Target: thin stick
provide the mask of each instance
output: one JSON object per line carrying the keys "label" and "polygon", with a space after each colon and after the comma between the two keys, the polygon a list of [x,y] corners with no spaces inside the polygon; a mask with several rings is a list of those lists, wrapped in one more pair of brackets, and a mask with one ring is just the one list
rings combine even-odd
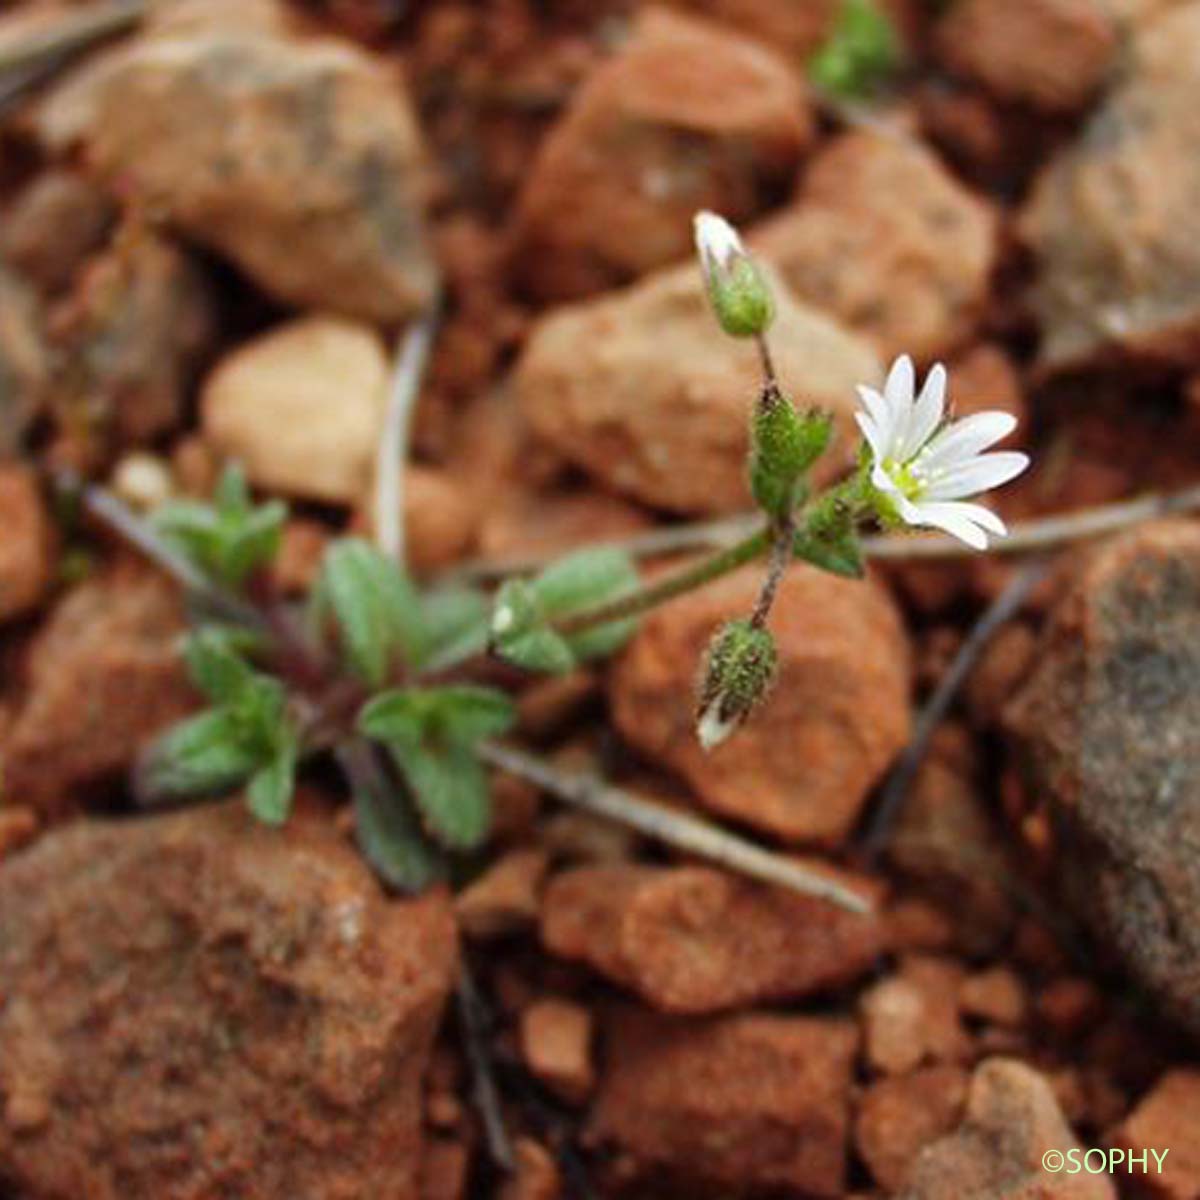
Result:
{"label": "thin stick", "polygon": [[[603,540],[587,544],[591,547],[620,549],[636,559],[644,559],[681,552],[717,549],[725,547],[748,535],[762,524],[762,514],[755,512],[704,522],[696,522],[654,529],[625,538]],[[475,559],[462,563],[450,569],[439,582],[447,583],[485,583],[513,576],[534,573],[559,556],[560,552]]]}
{"label": "thin stick", "polygon": [[622,823],[648,836],[752,878],[827,901],[851,912],[864,915],[873,911],[870,902],[857,893],[820,874],[706,822],[646,800],[587,775],[563,772],[544,760],[505,744],[483,743],[477,752],[485,761],[538,786],[558,798],[597,815]]}
{"label": "thin stick", "polygon": [[980,617],[963,643],[920,714],[911,740],[890,774],[863,841],[863,849],[868,861],[872,861],[884,848],[916,774],[927,753],[933,737],[986,646],[998,630],[1018,612],[1033,590],[1047,574],[1050,564],[1044,561],[1036,561],[1026,565],[1011,581]]}
{"label": "thin stick", "polygon": [[499,1091],[492,1071],[488,1043],[489,1018],[466,959],[462,958],[459,965],[456,994],[463,1043],[473,1074],[473,1098],[483,1126],[490,1156],[499,1167],[510,1173],[515,1169],[515,1156],[503,1115]]}
{"label": "thin stick", "polygon": [[[1108,534],[1151,519],[1200,509],[1200,484],[1173,493],[1157,493],[1134,499],[1050,517],[1015,524],[1006,538],[1000,539],[989,547],[989,553],[1007,555],[1045,549]],[[939,535],[900,538],[891,536],[864,539],[864,550],[870,556],[882,559],[918,559],[960,557],[974,552],[952,537]]]}
{"label": "thin stick", "polygon": [[381,550],[403,565],[405,560],[404,485],[413,414],[436,332],[438,317],[436,305],[411,324],[404,335],[397,353],[383,426],[377,450],[375,494],[375,529],[376,541]]}
{"label": "thin stick", "polygon": [[139,22],[145,10],[145,0],[113,0],[112,4],[94,5],[81,11],[67,13],[42,29],[31,28],[22,35],[12,36],[7,44],[0,44],[0,78],[11,72],[41,71],[63,56],[75,53],[107,37],[123,34]]}
{"label": "thin stick", "polygon": [[[1150,519],[1200,510],[1200,484],[1172,493],[1160,493],[1073,512],[1013,524],[1007,537],[993,542],[987,553],[1013,555],[1048,549],[1109,534]],[[594,544],[624,550],[637,560],[680,551],[724,548],[747,536],[761,520],[761,515],[748,513],[713,521],[685,524]],[[892,534],[863,537],[862,548],[867,557],[883,560],[966,558],[978,553],[949,535]],[[483,581],[536,571],[557,557],[557,553],[495,559],[483,559],[461,565],[446,576],[448,582]]]}

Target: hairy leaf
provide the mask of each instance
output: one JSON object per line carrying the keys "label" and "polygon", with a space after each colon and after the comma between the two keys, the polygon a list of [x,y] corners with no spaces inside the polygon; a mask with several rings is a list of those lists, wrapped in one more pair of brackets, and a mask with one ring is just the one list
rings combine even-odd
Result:
{"label": "hairy leaf", "polygon": [[271,825],[282,825],[290,813],[294,793],[296,768],[298,755],[298,741],[290,729],[282,738],[272,758],[252,776],[247,791],[247,803],[251,812],[258,820]]}
{"label": "hairy leaf", "polygon": [[362,781],[354,789],[354,802],[356,835],[360,848],[370,864],[389,885],[405,891],[419,891],[441,876],[442,866],[436,850],[427,841],[409,801],[387,778],[380,777]]}
{"label": "hairy leaf", "polygon": [[382,686],[396,657],[403,656],[408,662],[420,661],[425,639],[420,601],[413,586],[394,561],[361,539],[341,539],[332,545],[326,556],[323,575],[323,593],[336,616],[345,655],[353,669],[372,687]]}
{"label": "hairy leaf", "polygon": [[220,794],[241,783],[253,773],[261,761],[261,751],[241,739],[235,716],[226,709],[214,709],[184,720],[159,737],[142,757],[136,773],[135,788],[139,795],[149,801]]}
{"label": "hairy leaf", "polygon": [[486,835],[490,822],[490,799],[486,773],[472,751],[462,746],[452,744],[434,750],[427,745],[417,748],[391,747],[395,760],[410,787],[428,829],[439,840],[456,849],[469,849],[479,844]]}

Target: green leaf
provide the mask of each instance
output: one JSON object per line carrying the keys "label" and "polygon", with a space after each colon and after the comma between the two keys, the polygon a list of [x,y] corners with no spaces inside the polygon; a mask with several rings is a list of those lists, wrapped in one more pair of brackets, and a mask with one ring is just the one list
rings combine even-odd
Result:
{"label": "green leaf", "polygon": [[408,799],[386,779],[381,777],[360,783],[354,793],[356,836],[362,852],[375,871],[390,885],[405,891],[415,892],[425,888],[442,874],[442,865],[436,850],[426,840]]}
{"label": "green leaf", "polygon": [[235,586],[240,585],[259,567],[273,560],[278,551],[288,513],[287,506],[276,499],[238,517],[223,527],[214,552],[217,560],[217,571],[220,578]]}
{"label": "green leaf", "polygon": [[[546,613],[553,619],[594,608],[628,595],[639,587],[640,579],[632,558],[624,551],[614,547],[599,547],[576,552],[547,567],[534,581],[533,588]],[[584,661],[606,657],[621,647],[636,630],[636,619],[627,618],[609,622],[567,637],[566,644],[574,659]],[[536,645],[533,649],[534,656],[549,652],[548,646]]]}
{"label": "green leaf", "polygon": [[635,589],[640,584],[636,568],[627,553],[615,547],[599,547],[575,552],[546,567],[531,584],[546,616],[557,618],[592,608],[612,600]]}
{"label": "green leaf", "polygon": [[269,757],[287,735],[286,706],[286,692],[279,680],[253,672],[234,699],[225,707],[235,720],[239,736],[245,744],[255,749],[263,760]]}
{"label": "green leaf", "polygon": [[135,788],[139,795],[151,800],[220,794],[241,783],[253,773],[263,759],[260,751],[241,737],[236,716],[227,709],[213,709],[184,720],[159,737],[142,757],[136,773]]}
{"label": "green leaf", "polygon": [[489,601],[479,590],[453,587],[430,592],[422,598],[421,605],[426,643],[420,664],[435,663],[443,660],[452,661],[486,651],[488,635]]}
{"label": "green leaf", "polygon": [[532,581],[509,580],[497,592],[490,627],[495,652],[505,660],[528,671],[561,673],[572,669],[578,661],[608,655],[626,641],[637,625],[633,619],[620,619],[567,637],[550,628],[553,621],[603,605],[635,590],[640,585],[637,570],[628,554],[616,548],[602,547],[576,552],[551,565]]}
{"label": "green leaf", "polygon": [[295,776],[299,746],[294,733],[289,730],[270,761],[253,775],[248,786],[246,797],[249,809],[257,819],[267,824],[278,826],[285,822],[290,812],[294,794]]}
{"label": "green leaf", "polygon": [[863,578],[865,567],[861,547],[857,534],[853,528],[848,527],[841,530],[832,530],[824,534],[815,534],[802,530],[797,533],[794,542],[794,553],[796,557],[830,573],[848,578]]}
{"label": "green leaf", "polygon": [[223,515],[238,515],[246,513],[250,506],[249,487],[244,469],[240,463],[234,462],[225,466],[214,489],[214,498],[218,511]]}
{"label": "green leaf", "polygon": [[217,484],[212,505],[187,500],[170,502],[159,509],[152,518],[155,528],[209,577],[226,587],[240,588],[253,572],[269,562],[277,552],[288,510],[281,501],[273,501],[258,507],[252,506],[244,474],[238,467],[229,467]]}
{"label": "green leaf", "polygon": [[808,65],[809,78],[820,89],[828,94],[850,100],[862,99],[897,69],[902,57],[902,43],[890,19],[875,0],[843,0],[835,27],[826,42],[810,59]]}
{"label": "green leaf", "polygon": [[508,732],[517,721],[516,707],[508,696],[497,690],[475,685],[454,685],[431,690],[429,696],[436,735],[448,741],[470,746],[481,740]]}
{"label": "green leaf", "polygon": [[410,787],[427,826],[435,838],[456,849],[469,849],[479,844],[486,835],[490,822],[490,797],[486,773],[472,751],[460,745],[450,744],[436,749],[426,746],[418,748],[393,746],[389,748]]}
{"label": "green leaf", "polygon": [[184,656],[193,682],[212,700],[219,703],[232,702],[248,684],[254,673],[235,648],[236,642],[227,628],[205,627],[189,635],[184,648]]}
{"label": "green leaf", "polygon": [[427,735],[429,722],[429,709],[425,694],[417,689],[394,689],[379,694],[366,703],[360,711],[357,722],[358,731],[372,740],[405,746],[418,746]]}
{"label": "green leaf", "polygon": [[421,660],[425,639],[420,601],[413,586],[394,561],[361,539],[341,539],[331,546],[325,558],[323,591],[337,620],[345,655],[352,668],[372,687],[382,686],[398,654],[410,662]]}
{"label": "green leaf", "polygon": [[578,661],[566,639],[548,628],[531,630],[503,641],[496,646],[497,654],[511,664],[529,672],[563,674],[573,669]]}
{"label": "green leaf", "polygon": [[427,740],[470,746],[483,739],[507,732],[516,721],[516,709],[509,698],[498,690],[472,685],[456,685],[439,688],[391,690],[374,697],[361,710],[358,721],[358,731],[375,741],[406,746],[416,746]]}

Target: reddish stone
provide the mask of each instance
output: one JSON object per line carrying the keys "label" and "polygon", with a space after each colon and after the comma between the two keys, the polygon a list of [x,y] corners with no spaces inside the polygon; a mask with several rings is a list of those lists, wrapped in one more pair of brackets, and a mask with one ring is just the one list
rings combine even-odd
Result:
{"label": "reddish stone", "polygon": [[687,257],[692,246],[692,217],[697,210],[713,209],[738,222],[762,209],[761,189],[787,183],[812,132],[807,100],[797,75],[764,46],[707,22],[653,8],[641,12],[628,43],[611,59],[597,67],[577,91],[568,110],[542,143],[518,203],[515,266],[521,277],[543,298],[575,298],[626,282],[649,269]]}
{"label": "reddish stone", "polygon": [[997,218],[991,206],[959,184],[917,139],[857,130],[828,144],[810,166],[798,199],[789,209],[755,230],[750,245],[775,265],[797,297],[826,311],[869,340],[886,360],[905,352],[922,361],[950,353],[971,337],[987,304],[996,253]]}
{"label": "reddish stone", "polygon": [[964,1015],[990,1021],[998,1025],[1013,1027],[1024,1024],[1028,1010],[1028,999],[1024,983],[1010,968],[999,965],[969,976],[963,980],[959,990],[959,1006]]}
{"label": "reddish stone", "polygon": [[621,1151],[614,1172],[620,1176],[653,1182],[658,1190],[677,1186],[690,1195],[740,1196],[778,1190],[823,1197],[843,1195],[851,1077],[856,1038],[852,1023],[834,1019],[745,1014],[701,1021],[670,1019],[632,1010],[619,1014],[608,1031],[606,1068],[587,1132],[589,1142]]}
{"label": "reddish stone", "polygon": [[111,228],[116,212],[112,199],[94,183],[78,172],[55,167],[40,174],[22,191],[6,214],[0,242],[5,259],[45,292],[58,291],[67,285],[90,253],[100,249]]}
{"label": "reddish stone", "polygon": [[909,1074],[880,1079],[868,1086],[859,1100],[855,1125],[855,1146],[877,1183],[890,1194],[901,1190],[914,1161],[921,1150],[956,1127],[964,1112],[969,1078],[965,1070],[957,1067],[935,1066]]}
{"label": "reddish stone", "polygon": [[[744,510],[750,502],[747,480],[748,416],[762,373],[754,345],[722,336],[703,289],[699,269],[690,265],[657,273],[621,292],[554,310],[534,324],[514,379],[522,413],[539,437],[606,486],[655,507],[686,513],[718,513]],[[879,379],[881,365],[866,343],[813,308],[797,303],[776,279],[776,314],[770,338],[780,380],[799,405],[823,407],[833,413],[840,436],[833,450],[819,462],[815,477],[824,482],[848,464],[859,437],[853,433],[854,386]]]}
{"label": "reddish stone", "polygon": [[868,971],[881,949],[882,929],[878,916],[853,914],[825,902],[778,888],[768,888],[708,867],[665,867],[617,863],[575,868],[552,879],[543,899],[542,940],[554,954],[584,961],[617,982],[634,989],[659,1011],[700,1014],[762,1000],[799,997],[843,985]]}
{"label": "reddish stone", "polygon": [[0,623],[24,614],[38,605],[52,582],[57,539],[34,472],[28,466],[18,463],[1,463],[0,468],[0,528],[4,529],[0,543]]}
{"label": "reddish stone", "polygon": [[453,920],[444,892],[405,902],[387,902],[360,859],[325,827],[300,821],[281,831],[258,826],[236,805],[141,821],[73,823],[0,866],[0,1094],[0,1174],[30,1200],[77,1195],[101,1200],[228,1195],[253,1200],[291,1196],[416,1198],[421,1141],[421,1081],[457,960]]}
{"label": "reddish stone", "polygon": [[88,162],[105,180],[120,180],[191,237],[228,257],[267,292],[294,306],[320,307],[381,323],[403,322],[429,301],[435,288],[435,267],[422,227],[426,172],[420,132],[401,82],[348,42],[287,35],[276,5],[206,2],[164,6],[144,33],[58,91],[42,119],[52,140],[85,140]]}
{"label": "reddish stone", "polygon": [[559,1200],[562,1195],[562,1184],[559,1170],[554,1158],[541,1143],[527,1137],[518,1139],[514,1147],[516,1166],[515,1172],[502,1186],[498,1200]]}
{"label": "reddish stone", "polygon": [[146,229],[133,230],[87,264],[76,289],[54,307],[50,315],[51,346],[61,363],[52,399],[57,418],[69,437],[84,420],[96,425],[123,444],[144,442],[179,428],[201,359],[210,350],[216,330],[215,304],[206,275],[182,250]]}
{"label": "reddish stone", "polygon": [[645,754],[687,778],[700,802],[714,811],[791,841],[837,844],[854,825],[867,796],[909,737],[908,647],[899,616],[885,590],[873,581],[845,580],[798,563],[790,571],[778,595],[769,623],[779,650],[779,672],[772,691],[739,731],[709,754],[696,739],[693,688],[698,666],[713,634],[726,621],[749,614],[762,582],[762,568],[747,568],[668,604],[649,615],[612,675],[611,690],[615,723],[626,738]]}
{"label": "reddish stone", "polygon": [[[1138,1194],[1163,1200],[1188,1200],[1200,1194],[1200,1070],[1176,1069],[1164,1074],[1118,1127],[1105,1139],[1110,1146],[1125,1148],[1131,1153],[1146,1154],[1146,1169],[1134,1168],[1131,1176],[1137,1180]],[[1158,1169],[1159,1158],[1150,1153],[1156,1149],[1162,1158],[1162,1171]]]}
{"label": "reddish stone", "polygon": [[1027,103],[1048,112],[1069,111],[1081,108],[1097,93],[1119,49],[1118,27],[1110,11],[1111,6],[1101,0],[1007,0],[999,5],[991,0],[958,0],[937,25],[935,42],[939,58],[949,69],[976,80],[1001,99]]}
{"label": "reddish stone", "polygon": [[595,1071],[592,1059],[593,1024],[591,1012],[579,1004],[547,996],[528,1006],[521,1014],[520,1035],[522,1058],[532,1074],[554,1092],[570,1103],[581,1103],[588,1097],[595,1084]]}
{"label": "reddish stone", "polygon": [[176,589],[159,574],[129,562],[75,587],[57,604],[30,647],[23,700],[4,739],[5,791],[16,800],[46,813],[55,813],[77,802],[76,789],[127,772],[141,747],[197,704],[179,652],[184,623],[181,602]]}
{"label": "reddish stone", "polygon": [[1063,1153],[1080,1148],[1077,1138],[1065,1120],[1047,1079],[1020,1062],[996,1058],[983,1063],[972,1076],[965,1119],[958,1131],[930,1145],[916,1159],[903,1195],[911,1200],[1021,1200],[1117,1200],[1112,1179],[1103,1174],[1047,1172],[1042,1157],[1049,1149]]}
{"label": "reddish stone", "polygon": [[548,857],[544,851],[537,849],[518,849],[501,856],[457,895],[455,903],[456,915],[465,934],[482,939],[505,935],[535,924],[539,911],[539,895],[548,864]]}

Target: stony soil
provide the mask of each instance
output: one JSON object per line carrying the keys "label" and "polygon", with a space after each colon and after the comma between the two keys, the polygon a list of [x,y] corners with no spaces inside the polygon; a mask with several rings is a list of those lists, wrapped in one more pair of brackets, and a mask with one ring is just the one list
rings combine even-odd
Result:
{"label": "stony soil", "polygon": [[[849,463],[853,383],[875,381],[895,353],[948,363],[955,411],[1011,410],[1035,468],[994,500],[1010,521],[1067,511],[1200,480],[1200,0],[885,0],[908,54],[895,88],[865,117],[815,96],[803,68],[838,12],[835,0],[149,0],[142,28],[76,59],[0,108],[0,1189],[2,1200],[471,1200],[891,1196],[922,1200],[1200,1196],[1200,523],[1181,515],[1056,553],[1048,577],[986,648],[934,738],[879,856],[863,838],[919,710],[983,608],[1014,577],[1011,559],[878,563],[865,583],[794,569],[774,612],[781,679],[746,731],[705,758],[691,731],[696,656],[719,621],[746,611],[759,581],[754,567],[652,613],[616,660],[549,681],[518,680],[522,741],[565,766],[584,766],[827,870],[875,905],[865,918],[684,858],[497,775],[492,840],[447,888],[409,899],[384,892],[355,853],[345,792],[315,770],[285,831],[255,827],[235,803],[148,818],[133,807],[127,773],[146,741],[197,703],[179,658],[184,606],[176,588],[113,539],[81,532],[44,487],[49,468],[81,471],[146,510],[167,495],[206,496],[224,459],[239,458],[258,492],[293,504],[273,585],[302,595],[331,536],[369,527],[373,454],[395,338],[443,282],[443,319],[419,402],[404,511],[411,564],[427,579],[472,557],[536,556],[745,509],[746,410],[756,381],[754,353],[717,335],[691,261],[691,213],[709,206],[740,222],[780,294],[774,356],[795,398],[831,408],[842,435],[825,471]],[[490,1156],[452,993],[459,962],[468,961],[492,1021],[484,1040],[515,1154],[508,1174]],[[1161,1175],[1050,1174],[1042,1155],[1090,1147],[1170,1151]],[[0,8],[0,47],[82,5],[31,0]]]}

